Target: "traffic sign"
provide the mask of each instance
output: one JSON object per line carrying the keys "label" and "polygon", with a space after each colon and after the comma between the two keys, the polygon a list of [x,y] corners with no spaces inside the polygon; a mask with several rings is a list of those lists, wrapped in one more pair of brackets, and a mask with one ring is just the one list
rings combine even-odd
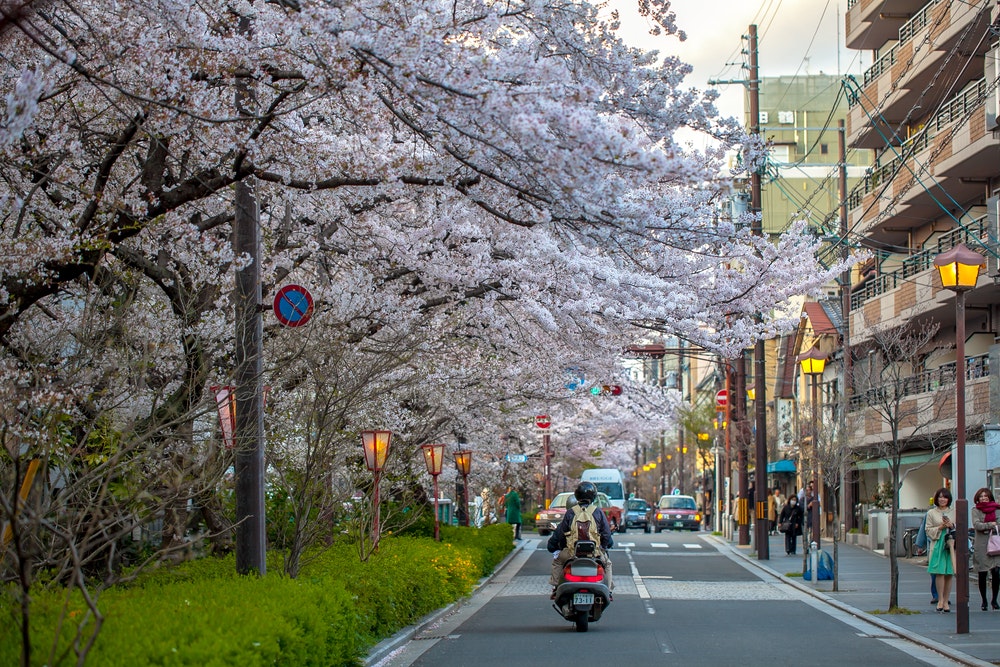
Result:
{"label": "traffic sign", "polygon": [[535,418],[535,423],[537,427],[542,429],[546,429],[550,427],[551,423],[550,419],[548,415],[537,415]]}
{"label": "traffic sign", "polygon": [[524,463],[528,461],[528,457],[527,454],[508,454],[504,457],[508,462],[519,463]]}
{"label": "traffic sign", "polygon": [[717,391],[716,398],[716,410],[723,410],[727,407],[728,401],[728,391],[724,389]]}
{"label": "traffic sign", "polygon": [[278,290],[273,302],[273,312],[280,323],[286,326],[293,327],[302,326],[308,322],[313,312],[313,298],[309,291],[304,287],[294,284],[289,284]]}

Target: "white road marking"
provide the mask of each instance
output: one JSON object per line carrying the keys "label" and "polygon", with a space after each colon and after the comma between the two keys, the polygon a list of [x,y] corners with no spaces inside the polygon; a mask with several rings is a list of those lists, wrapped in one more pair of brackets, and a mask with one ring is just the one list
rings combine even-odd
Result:
{"label": "white road marking", "polygon": [[653,542],[650,546],[654,548],[669,548],[669,544],[665,543],[660,543]]}
{"label": "white road marking", "polygon": [[701,549],[704,547],[700,544],[687,544],[687,543],[682,546],[687,549]]}

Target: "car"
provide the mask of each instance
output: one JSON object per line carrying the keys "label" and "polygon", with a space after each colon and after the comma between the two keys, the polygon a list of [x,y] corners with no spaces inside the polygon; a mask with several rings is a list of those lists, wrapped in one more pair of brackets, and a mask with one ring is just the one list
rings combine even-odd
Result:
{"label": "car", "polygon": [[645,533],[651,532],[650,519],[650,511],[652,508],[646,500],[639,498],[631,498],[627,500],[626,506],[625,523],[626,528],[642,528]]}
{"label": "car", "polygon": [[[574,493],[570,492],[566,492],[555,495],[548,508],[542,510],[536,514],[535,520],[537,533],[542,536],[548,535],[554,531],[562,520],[568,508],[577,503]],[[621,508],[614,507],[606,494],[598,492],[596,504],[605,514],[611,527],[612,532],[626,532]]]}
{"label": "car", "polygon": [[693,531],[700,530],[702,518],[694,498],[690,496],[680,495],[662,495],[657,504],[654,516],[654,527],[656,534],[665,529],[674,530],[685,529]]}

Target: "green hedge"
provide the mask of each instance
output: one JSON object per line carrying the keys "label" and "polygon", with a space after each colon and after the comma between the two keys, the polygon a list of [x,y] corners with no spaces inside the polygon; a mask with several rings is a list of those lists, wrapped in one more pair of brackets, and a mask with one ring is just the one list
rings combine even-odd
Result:
{"label": "green hedge", "polygon": [[[357,665],[373,645],[430,612],[468,595],[480,577],[491,572],[511,549],[511,527],[503,524],[479,529],[443,527],[441,544],[424,537],[390,536],[382,538],[379,552],[362,564],[352,544],[339,544],[310,555],[297,580],[280,575],[280,554],[269,554],[269,574],[263,578],[237,576],[233,557],[202,559],[145,573],[130,585],[111,588],[101,593],[98,606],[106,619],[86,663],[110,667],[140,665]],[[46,665],[59,616],[64,607],[65,591],[39,590],[32,593],[31,635],[34,645],[32,665]],[[3,602],[9,621],[0,623],[0,665],[19,664],[20,642],[15,589],[5,588]],[[93,628],[78,594],[71,597],[59,644],[64,651],[80,623],[85,631]]]}

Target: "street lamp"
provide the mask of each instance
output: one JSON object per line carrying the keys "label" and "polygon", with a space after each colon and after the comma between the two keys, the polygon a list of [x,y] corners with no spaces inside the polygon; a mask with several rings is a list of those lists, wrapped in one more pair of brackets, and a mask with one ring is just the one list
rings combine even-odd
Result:
{"label": "street lamp", "polygon": [[423,449],[424,458],[428,473],[432,476],[433,480],[434,506],[434,537],[435,541],[440,541],[438,486],[438,476],[442,470],[443,456],[445,444],[425,444],[420,447]]}
{"label": "street lamp", "polygon": [[468,510],[468,476],[471,470],[472,452],[468,450],[460,450],[453,453],[457,471],[461,474],[463,481],[463,497],[462,499],[463,505],[462,509],[466,527],[470,526]]}
{"label": "street lamp", "polygon": [[968,567],[968,504],[965,491],[965,379],[965,293],[975,287],[981,270],[985,265],[985,258],[961,243],[950,250],[936,256],[933,263],[938,269],[942,287],[956,292],[956,449],[955,464],[957,468],[955,498],[957,539],[955,540],[956,572],[956,632],[962,635],[969,632],[968,600],[969,594]]}
{"label": "street lamp", "polygon": [[818,383],[824,371],[826,360],[826,356],[821,353],[817,346],[813,345],[807,352],[800,354],[797,358],[800,364],[803,374],[808,375],[812,381],[811,392],[812,416],[812,474],[814,490],[813,505],[810,509],[810,521],[812,525],[812,540],[817,546],[817,551],[820,544],[820,522],[819,501],[820,495],[818,445]]}
{"label": "street lamp", "polygon": [[372,542],[373,550],[377,550],[380,534],[380,488],[381,472],[385,464],[390,446],[391,432],[387,430],[370,430],[361,432],[366,465],[373,474],[374,487],[373,494],[373,500],[374,510],[372,528]]}

